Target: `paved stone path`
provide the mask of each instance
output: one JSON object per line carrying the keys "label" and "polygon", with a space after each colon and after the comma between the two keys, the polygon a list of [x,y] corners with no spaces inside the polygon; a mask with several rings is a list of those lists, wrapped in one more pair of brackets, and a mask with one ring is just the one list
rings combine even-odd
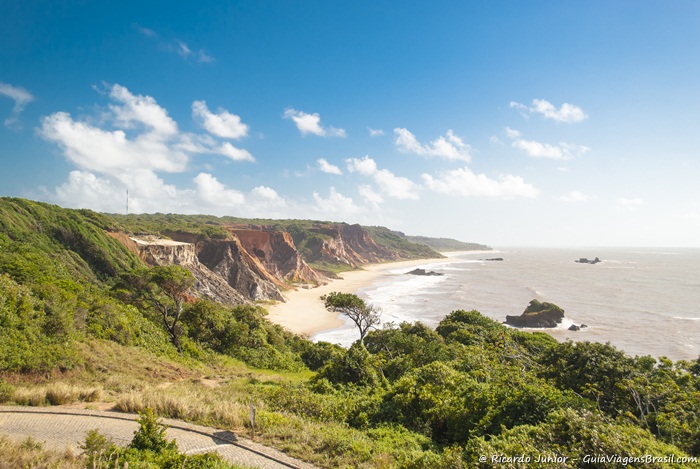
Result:
{"label": "paved stone path", "polygon": [[[0,406],[0,434],[5,434],[16,439],[22,439],[29,436],[43,443],[45,448],[62,450],[68,447],[76,453],[81,452],[77,445],[84,442],[86,433],[90,430],[96,429],[119,445],[125,445],[129,443],[138,427],[136,419],[139,415],[116,412],[72,409]],[[186,423],[170,419],[161,419],[162,423],[168,425],[167,434],[168,439],[176,439],[179,450],[188,454],[215,451],[222,455],[227,461],[256,468],[267,469],[315,469],[313,465],[292,458],[279,451],[237,436],[231,432]]]}

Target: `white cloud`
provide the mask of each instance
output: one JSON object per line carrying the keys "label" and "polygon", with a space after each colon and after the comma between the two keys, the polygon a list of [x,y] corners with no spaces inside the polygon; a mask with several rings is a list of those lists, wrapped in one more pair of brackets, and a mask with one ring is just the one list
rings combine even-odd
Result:
{"label": "white cloud", "polygon": [[230,142],[225,142],[217,149],[216,153],[226,156],[234,161],[248,161],[252,162],[256,160],[247,150],[238,148],[233,146]]}
{"label": "white cloud", "polygon": [[23,88],[14,86],[6,83],[0,82],[0,95],[8,97],[14,101],[14,105],[12,111],[12,115],[4,120],[4,125],[9,127],[18,122],[19,116],[29,102],[34,101],[34,96],[25,89]]}
{"label": "white cloud", "polygon": [[324,158],[317,159],[318,166],[321,171],[328,174],[341,175],[343,174],[339,167],[331,164]]}
{"label": "white cloud", "polygon": [[130,213],[174,211],[181,213],[192,213],[192,202],[194,191],[188,189],[178,190],[175,186],[167,184],[153,172],[148,170],[130,171],[125,171],[117,176],[99,176],[87,171],[74,170],[70,172],[68,179],[65,183],[55,188],[53,192],[43,189],[44,195],[48,200],[67,207],[82,208],[90,208],[97,211],[116,213],[122,213],[126,210],[127,190],[129,195],[128,202]]}
{"label": "white cloud", "polygon": [[256,199],[265,203],[269,203],[275,206],[282,206],[286,205],[285,200],[273,189],[269,187],[265,186],[256,186],[251,192],[251,196]]}
{"label": "white cloud", "polygon": [[383,197],[378,193],[373,190],[369,185],[361,185],[357,187],[359,193],[366,201],[375,206],[377,206],[384,201]]}
{"label": "white cloud", "polygon": [[219,154],[236,161],[255,161],[250,152],[235,147],[228,142],[220,143],[209,135],[200,135],[180,132],[177,124],[159,104],[150,96],[133,95],[126,87],[114,84],[110,89],[109,96],[113,102],[108,106],[109,112],[102,116],[104,126],[111,124],[113,128],[103,128],[84,122],[74,120],[67,112],[57,112],[43,118],[38,132],[41,137],[60,146],[66,158],[83,170],[104,174],[117,175],[127,171],[143,170],[174,173],[186,171],[191,154]]}
{"label": "white cloud", "polygon": [[583,193],[579,191],[573,191],[558,198],[565,202],[577,203],[581,202],[585,202],[592,199],[593,197],[589,195]]}
{"label": "white cloud", "polygon": [[330,188],[328,198],[323,198],[318,192],[313,192],[313,197],[315,204],[315,211],[321,213],[340,217],[341,218],[357,214],[363,211],[359,206],[357,206],[351,197],[347,197],[337,192],[334,186]]}
{"label": "white cloud", "polygon": [[575,105],[567,103],[563,103],[561,107],[557,109],[553,104],[543,99],[533,99],[531,107],[514,101],[510,103],[510,107],[519,110],[523,115],[527,117],[526,113],[537,113],[543,115],[546,119],[550,119],[564,123],[577,123],[585,120],[588,116],[581,108]]}
{"label": "white cloud", "polygon": [[483,174],[474,174],[469,168],[465,167],[441,173],[435,178],[428,174],[423,174],[422,177],[426,186],[435,192],[448,195],[468,197],[488,197],[509,199],[517,197],[534,198],[539,195],[539,190],[532,185],[525,182],[520,176],[506,175],[500,176],[498,180],[492,179]]}
{"label": "white cloud", "polygon": [[104,130],[85,123],[75,121],[66,112],[58,112],[44,118],[39,133],[44,139],[54,142],[60,146],[68,160],[86,170],[110,174],[127,169],[149,169],[168,172],[180,172],[185,170],[189,157],[182,151],[173,151],[161,134],[150,132],[144,133],[133,139],[128,139],[124,130]]}
{"label": "white cloud", "polygon": [[441,136],[427,145],[421,144],[411,132],[404,128],[394,128],[395,140],[395,144],[401,152],[412,153],[423,156],[430,156],[448,159],[449,160],[460,160],[469,162],[471,158],[471,149],[470,145],[464,143],[460,137],[454,134],[453,130],[448,130],[445,137]]}
{"label": "white cloud", "polygon": [[634,210],[644,204],[642,198],[618,198],[616,204],[618,209],[623,209]]}
{"label": "white cloud", "polygon": [[113,112],[115,123],[120,126],[126,129],[136,128],[137,124],[142,124],[147,128],[152,129],[152,132],[165,137],[176,134],[178,131],[177,125],[174,120],[170,118],[166,110],[157,104],[154,98],[148,96],[134,95],[121,85],[116,84],[112,86],[109,94],[112,99],[122,104],[120,105],[113,104],[108,107]]}
{"label": "white cloud", "polygon": [[212,175],[207,173],[200,173],[193,180],[195,184],[198,197],[200,201],[208,207],[217,207],[231,209],[243,205],[246,201],[245,197],[241,192],[227,188]]}
{"label": "white cloud", "polygon": [[157,37],[157,33],[151,29],[142,26],[136,23],[132,24],[136,30],[145,36],[150,37]]}
{"label": "white cloud", "polygon": [[375,129],[368,127],[368,130],[370,137],[374,137],[383,136],[385,133],[383,129]]}
{"label": "white cloud", "polygon": [[223,108],[219,108],[217,113],[212,113],[208,108],[205,101],[194,101],[192,105],[192,115],[204,128],[208,132],[218,137],[238,140],[248,135],[248,126],[242,122],[238,115],[232,114]]}
{"label": "white cloud", "polygon": [[153,30],[134,23],[133,26],[139,33],[155,41],[162,50],[176,53],[185,60],[198,62],[199,63],[211,63],[215,61],[215,58],[205,53],[203,49],[196,51],[192,50],[185,42],[178,39],[167,40],[162,38]]}
{"label": "white cloud", "polygon": [[174,50],[178,55],[187,60],[193,60],[200,63],[211,63],[215,61],[214,57],[207,54],[201,49],[197,51],[191,50],[187,44],[180,40],[176,39],[170,44],[170,48]]}
{"label": "white cloud", "polygon": [[311,134],[324,137],[346,137],[346,130],[333,127],[325,128],[320,123],[321,119],[319,113],[310,114],[290,108],[284,111],[283,117],[287,119],[291,119],[295,124],[302,135]]}
{"label": "white cloud", "polygon": [[512,146],[525,152],[528,156],[536,158],[544,158],[560,160],[568,160],[581,156],[590,151],[589,147],[561,142],[556,145],[549,144],[523,138],[521,132],[510,128],[506,127],[504,131],[507,137],[512,140]]}
{"label": "white cloud", "polygon": [[346,160],[349,172],[356,172],[365,176],[371,177],[383,193],[390,197],[400,199],[419,199],[417,192],[418,186],[407,178],[394,175],[391,171],[384,169],[378,169],[375,161],[368,156],[361,159],[354,158]]}

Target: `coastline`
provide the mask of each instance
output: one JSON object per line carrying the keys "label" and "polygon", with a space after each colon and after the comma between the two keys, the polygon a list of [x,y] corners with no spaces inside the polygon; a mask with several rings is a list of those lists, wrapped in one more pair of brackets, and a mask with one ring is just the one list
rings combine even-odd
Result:
{"label": "coastline", "polygon": [[320,332],[337,328],[345,324],[337,313],[333,313],[326,310],[319,296],[335,291],[346,293],[356,293],[363,288],[368,287],[392,275],[396,275],[393,270],[440,263],[450,262],[450,256],[460,252],[442,253],[448,257],[442,258],[418,259],[385,263],[368,264],[363,266],[361,270],[348,271],[340,274],[341,279],[333,279],[327,284],[312,288],[297,288],[284,293],[286,302],[279,302],[265,307],[268,312],[267,318],[272,322],[281,326],[294,333],[304,336],[311,337]]}

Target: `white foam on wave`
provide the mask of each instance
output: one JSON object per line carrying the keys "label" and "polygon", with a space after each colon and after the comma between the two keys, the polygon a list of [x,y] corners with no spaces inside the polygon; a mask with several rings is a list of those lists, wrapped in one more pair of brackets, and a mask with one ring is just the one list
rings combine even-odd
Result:
{"label": "white foam on wave", "polygon": [[361,294],[367,302],[381,309],[381,318],[383,323],[391,322],[416,321],[415,311],[417,307],[430,304],[429,297],[441,294],[434,288],[446,280],[449,276],[412,276],[408,278],[384,283],[362,290]]}

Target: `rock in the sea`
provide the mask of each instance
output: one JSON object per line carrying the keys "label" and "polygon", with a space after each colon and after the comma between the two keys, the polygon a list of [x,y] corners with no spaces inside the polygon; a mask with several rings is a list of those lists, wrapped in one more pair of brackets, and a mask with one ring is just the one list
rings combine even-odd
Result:
{"label": "rock in the sea", "polygon": [[406,273],[406,274],[424,276],[441,276],[445,274],[441,273],[440,273],[432,271],[426,271],[425,269],[417,268],[412,271]]}
{"label": "rock in the sea", "polygon": [[484,261],[501,261],[505,260],[501,257],[496,257],[498,258],[493,258],[481,259]]}
{"label": "rock in the sea", "polygon": [[578,331],[582,328],[580,326],[573,324],[567,329],[570,331]]}
{"label": "rock in the sea", "polygon": [[541,328],[554,328],[560,323],[564,317],[564,310],[557,306],[551,303],[543,302],[534,299],[530,303],[521,316],[506,316],[506,324],[516,327]]}
{"label": "rock in the sea", "polygon": [[578,263],[592,264],[596,264],[600,262],[602,262],[598,257],[594,258],[596,259],[590,260],[586,258],[581,258],[577,260],[574,261]]}

